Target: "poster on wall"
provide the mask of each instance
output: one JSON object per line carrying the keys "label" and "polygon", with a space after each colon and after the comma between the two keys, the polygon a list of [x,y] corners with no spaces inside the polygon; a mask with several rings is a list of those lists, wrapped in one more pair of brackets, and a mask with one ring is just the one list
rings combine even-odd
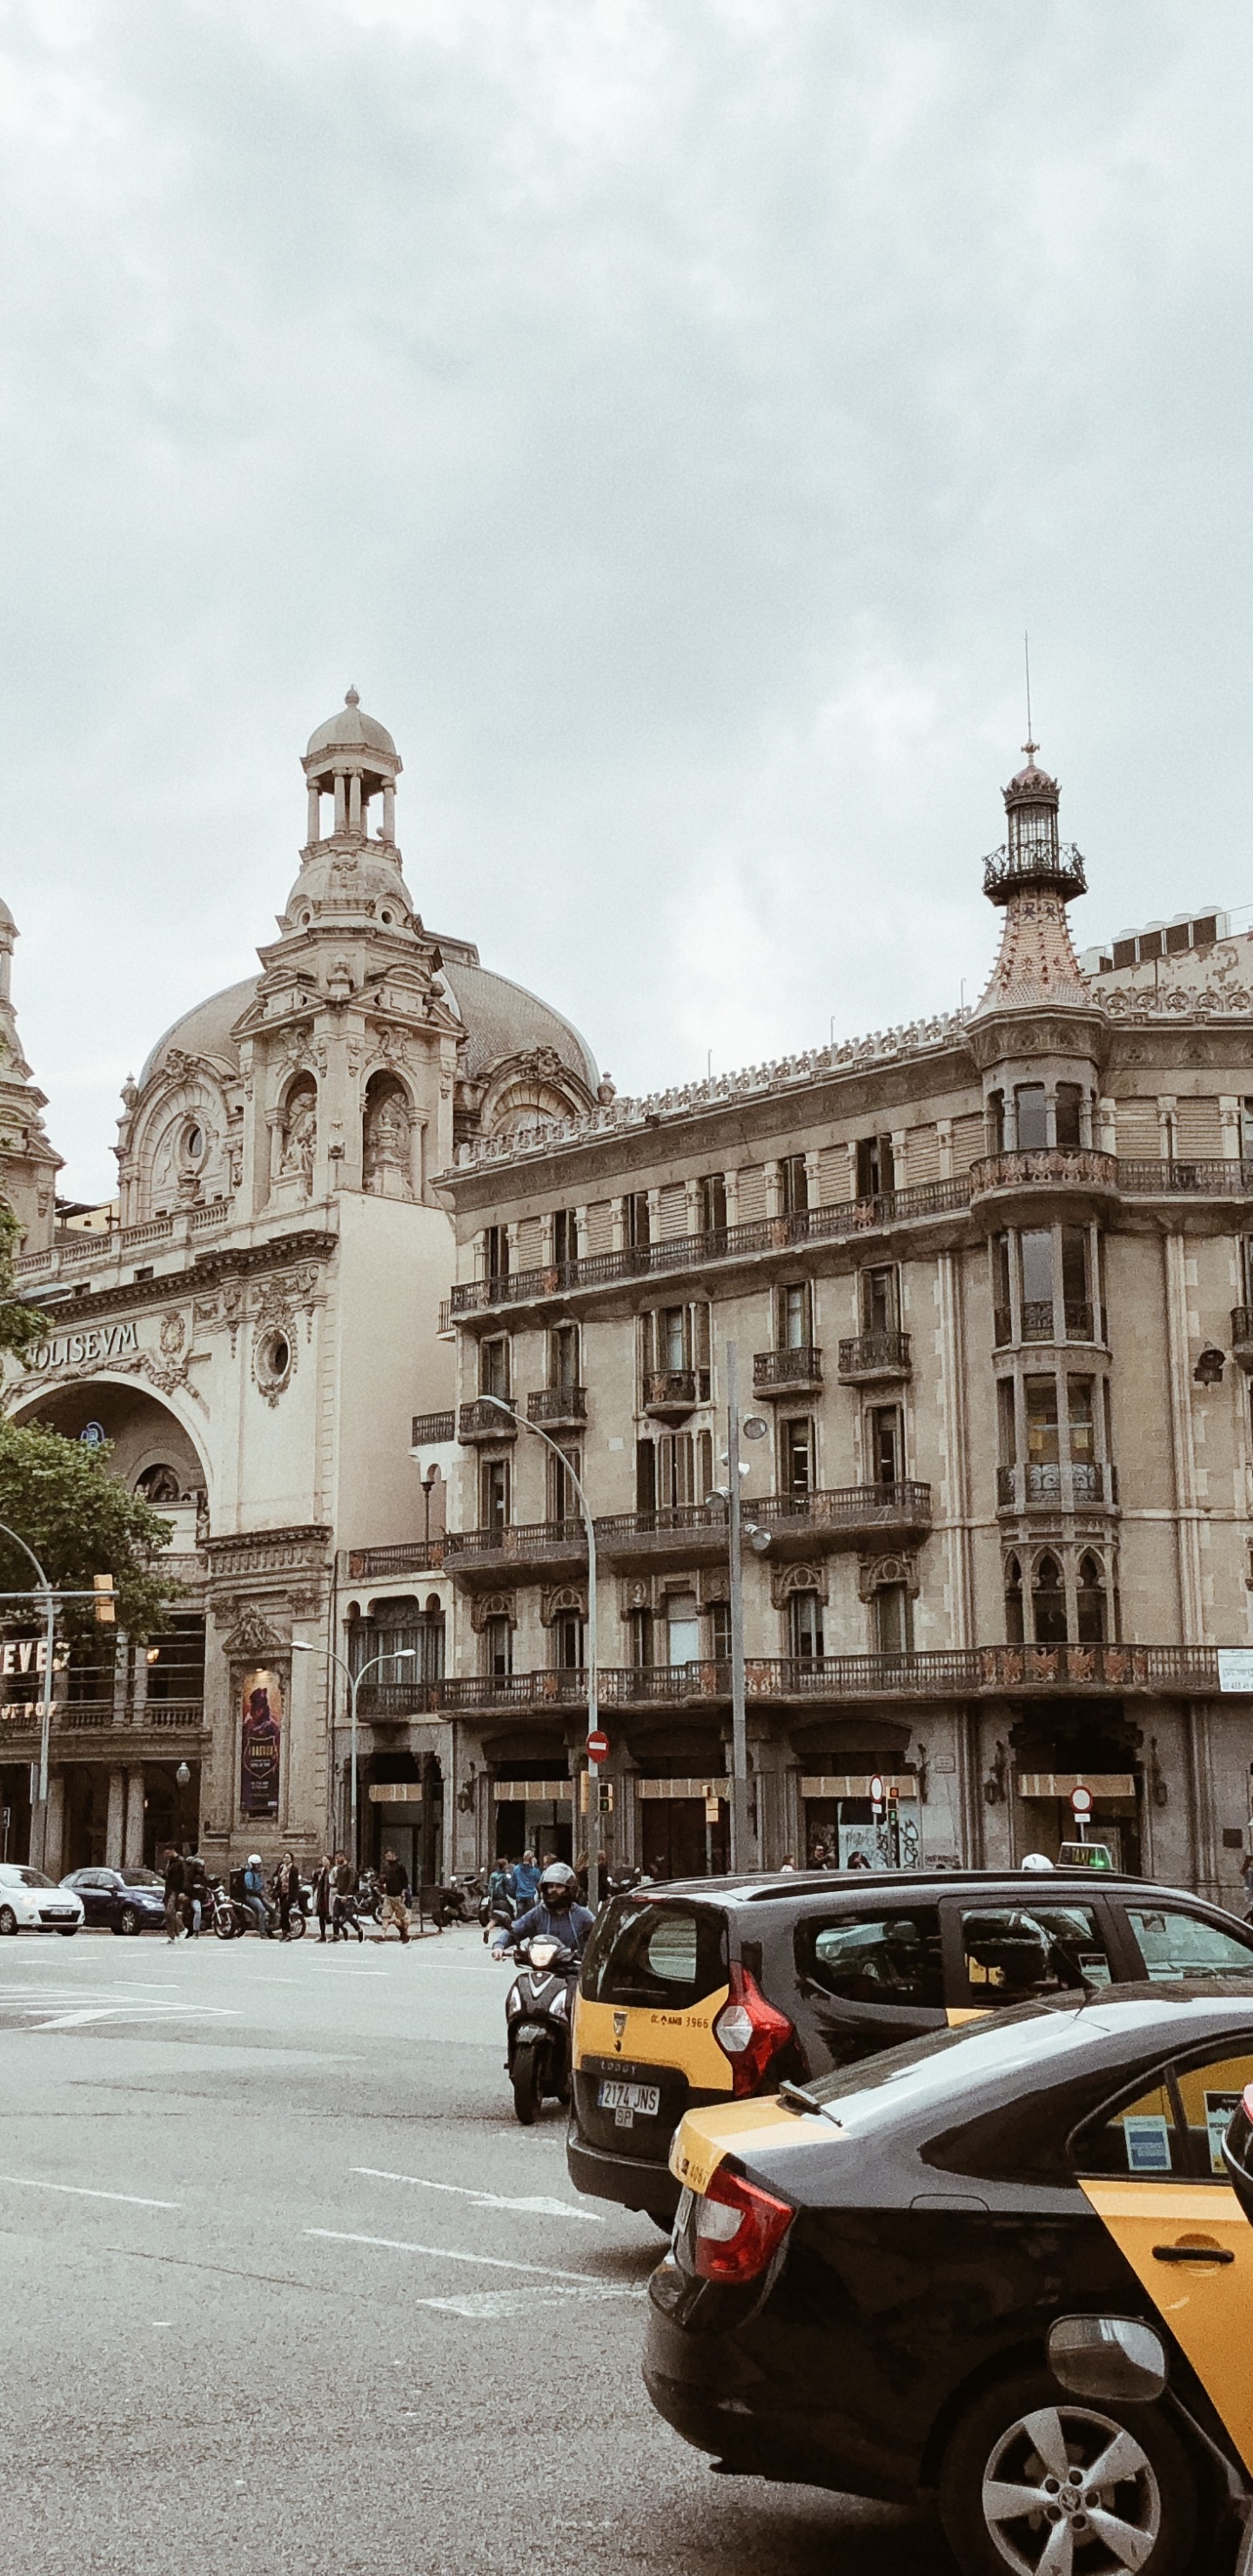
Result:
{"label": "poster on wall", "polygon": [[278,1814],[283,1703],[281,1684],[277,1673],[261,1668],[246,1675],[242,1687],[241,1812],[248,1817],[272,1817]]}

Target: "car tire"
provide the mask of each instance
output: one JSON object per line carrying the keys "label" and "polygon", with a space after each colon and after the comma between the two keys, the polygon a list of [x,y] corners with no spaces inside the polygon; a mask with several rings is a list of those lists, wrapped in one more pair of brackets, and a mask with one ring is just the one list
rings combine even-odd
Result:
{"label": "car tire", "polygon": [[58,1936],[62,1938],[72,1938],[77,1936],[78,1925],[66,1927],[62,1926],[57,1926]]}
{"label": "car tire", "polygon": [[530,2045],[517,2049],[512,2072],[515,2113],[520,2125],[533,2125],[541,2106],[542,2092],[540,2053],[537,2047]]}
{"label": "car tire", "polygon": [[135,1936],[141,1932],[140,1918],[135,1908],[127,1906],[122,1909],[116,1928],[122,1935]]}
{"label": "car tire", "polygon": [[[1122,2474],[1091,2494],[1099,2510],[1116,2512],[1136,2533],[1135,2554],[1125,2560],[1143,2576],[1184,2576],[1196,2549],[1199,2515],[1198,2478],[1181,2440],[1161,2408],[1068,2397],[1043,2370],[996,2386],[977,2399],[950,2438],[941,2473],[938,2505],[945,2534],[963,2576],[1006,2576],[1007,2568],[1028,2576],[1038,2562],[1049,2522],[1071,2520],[1079,2565],[1095,2533],[1083,2507],[1088,2493],[1077,2473],[1095,2465],[1117,2442]],[[1015,2513],[1012,2499],[1026,2492],[1040,2495],[1039,2518]],[[1060,2500],[1069,2492],[1078,2499],[1073,2509]]]}
{"label": "car tire", "polygon": [[0,1907],[0,1936],[16,1935],[18,1930],[16,1915],[10,1906]]}

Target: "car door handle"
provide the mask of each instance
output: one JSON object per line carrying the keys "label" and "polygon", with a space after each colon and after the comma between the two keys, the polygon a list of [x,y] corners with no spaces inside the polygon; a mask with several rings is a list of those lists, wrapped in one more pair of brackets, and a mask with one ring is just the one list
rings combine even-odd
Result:
{"label": "car door handle", "polygon": [[1160,2245],[1152,2247],[1153,2259],[1170,2264],[1188,2264],[1212,2266],[1224,2266],[1234,2264],[1236,2257],[1232,2250],[1215,2245]]}

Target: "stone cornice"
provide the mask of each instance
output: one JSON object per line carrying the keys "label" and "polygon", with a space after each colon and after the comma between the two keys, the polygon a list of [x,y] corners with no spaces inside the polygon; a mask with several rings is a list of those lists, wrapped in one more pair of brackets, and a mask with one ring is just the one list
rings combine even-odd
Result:
{"label": "stone cornice", "polygon": [[333,1535],[332,1527],[326,1524],[284,1526],[207,1538],[201,1542],[201,1552],[207,1556],[217,1572],[229,1571],[234,1557],[261,1548],[327,1546]]}
{"label": "stone cornice", "polygon": [[93,1290],[64,1284],[56,1276],[27,1290],[24,1302],[42,1307],[52,1293],[50,1319],[65,1317],[77,1324],[88,1317],[138,1306],[166,1305],[180,1297],[196,1293],[219,1279],[284,1268],[294,1262],[329,1259],[338,1247],[338,1234],[305,1230],[253,1246],[219,1247],[195,1255],[179,1269],[160,1272],[150,1279]]}

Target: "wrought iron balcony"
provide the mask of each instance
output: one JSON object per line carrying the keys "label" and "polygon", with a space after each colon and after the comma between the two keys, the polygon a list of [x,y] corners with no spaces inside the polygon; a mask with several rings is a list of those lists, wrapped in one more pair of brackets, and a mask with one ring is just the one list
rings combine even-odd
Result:
{"label": "wrought iron balcony", "polygon": [[1070,1508],[1086,1509],[1095,1506],[1116,1509],[1118,1501],[1117,1468],[1105,1461],[1033,1461],[1013,1467],[1001,1466],[996,1470],[997,1510],[1027,1511],[1044,1510],[1054,1516]]}
{"label": "wrought iron balcony", "polygon": [[347,1574],[350,1582],[365,1581],[414,1573],[442,1571],[444,1559],[444,1537],[440,1535],[426,1539],[356,1550],[347,1551]]}
{"label": "wrought iron balcony", "polygon": [[879,1330],[844,1339],[839,1342],[838,1373],[841,1382],[854,1384],[909,1377],[911,1373],[910,1336],[898,1330]]}
{"label": "wrought iron balcony", "polygon": [[[463,1444],[516,1439],[518,1425],[511,1417],[515,1409],[515,1398],[479,1399],[462,1403],[459,1409],[457,1438]],[[501,1411],[502,1404],[508,1407],[508,1411]]]}
{"label": "wrought iron balcony", "polygon": [[581,1427],[586,1423],[586,1389],[566,1382],[529,1392],[527,1400],[527,1422],[547,1428],[567,1429]]}
{"label": "wrought iron balcony", "polygon": [[444,1540],[445,1570],[469,1582],[495,1582],[510,1574],[513,1578],[540,1577],[555,1569],[573,1571],[586,1563],[586,1538],[581,1517],[529,1525],[515,1524],[491,1525],[473,1530],[447,1533]]}
{"label": "wrought iron balcony", "polygon": [[977,1159],[970,1168],[971,1205],[993,1192],[1021,1194],[1056,1188],[1088,1192],[1113,1193],[1119,1186],[1120,1167],[1115,1156],[1093,1148],[1051,1147],[1005,1151]]}
{"label": "wrought iron balcony", "polygon": [[1247,1158],[1120,1159],[1118,1165],[1118,1185],[1124,1192],[1136,1195],[1191,1194],[1224,1197],[1253,1197],[1253,1159]]}
{"label": "wrought iron balcony", "polygon": [[820,1349],[808,1344],[771,1350],[754,1356],[753,1371],[754,1393],[760,1397],[791,1397],[801,1393],[818,1391],[822,1384],[822,1354]]}
{"label": "wrought iron balcony", "polygon": [[456,1432],[456,1416],[452,1409],[412,1416],[411,1435],[411,1446],[415,1448],[452,1443]]}
{"label": "wrought iron balcony", "polygon": [[1013,849],[1003,845],[984,858],[983,892],[994,904],[1006,904],[1016,889],[1045,885],[1068,900],[1086,893],[1086,875],[1084,858],[1076,846],[1051,840],[1047,842],[1031,842]]}
{"label": "wrought iron balcony", "polygon": [[650,1372],[643,1379],[643,1410],[649,1417],[666,1422],[680,1421],[694,1410],[700,1398],[698,1373],[692,1368]]}
{"label": "wrought iron balcony", "polygon": [[598,1556],[610,1565],[639,1567],[673,1565],[686,1566],[725,1559],[729,1541],[725,1508],[717,1502],[657,1507],[597,1518],[595,1524]]}
{"label": "wrought iron balcony", "polygon": [[1247,1371],[1253,1371],[1253,1308],[1237,1307],[1231,1311],[1232,1354],[1238,1365]]}
{"label": "wrought iron balcony", "polygon": [[923,1535],[931,1528],[932,1500],[930,1485],[910,1479],[891,1483],[871,1484],[845,1489],[819,1489],[805,1495],[785,1494],[745,1503],[745,1514],[770,1533],[772,1553],[783,1556],[856,1545],[891,1534],[898,1539]]}

